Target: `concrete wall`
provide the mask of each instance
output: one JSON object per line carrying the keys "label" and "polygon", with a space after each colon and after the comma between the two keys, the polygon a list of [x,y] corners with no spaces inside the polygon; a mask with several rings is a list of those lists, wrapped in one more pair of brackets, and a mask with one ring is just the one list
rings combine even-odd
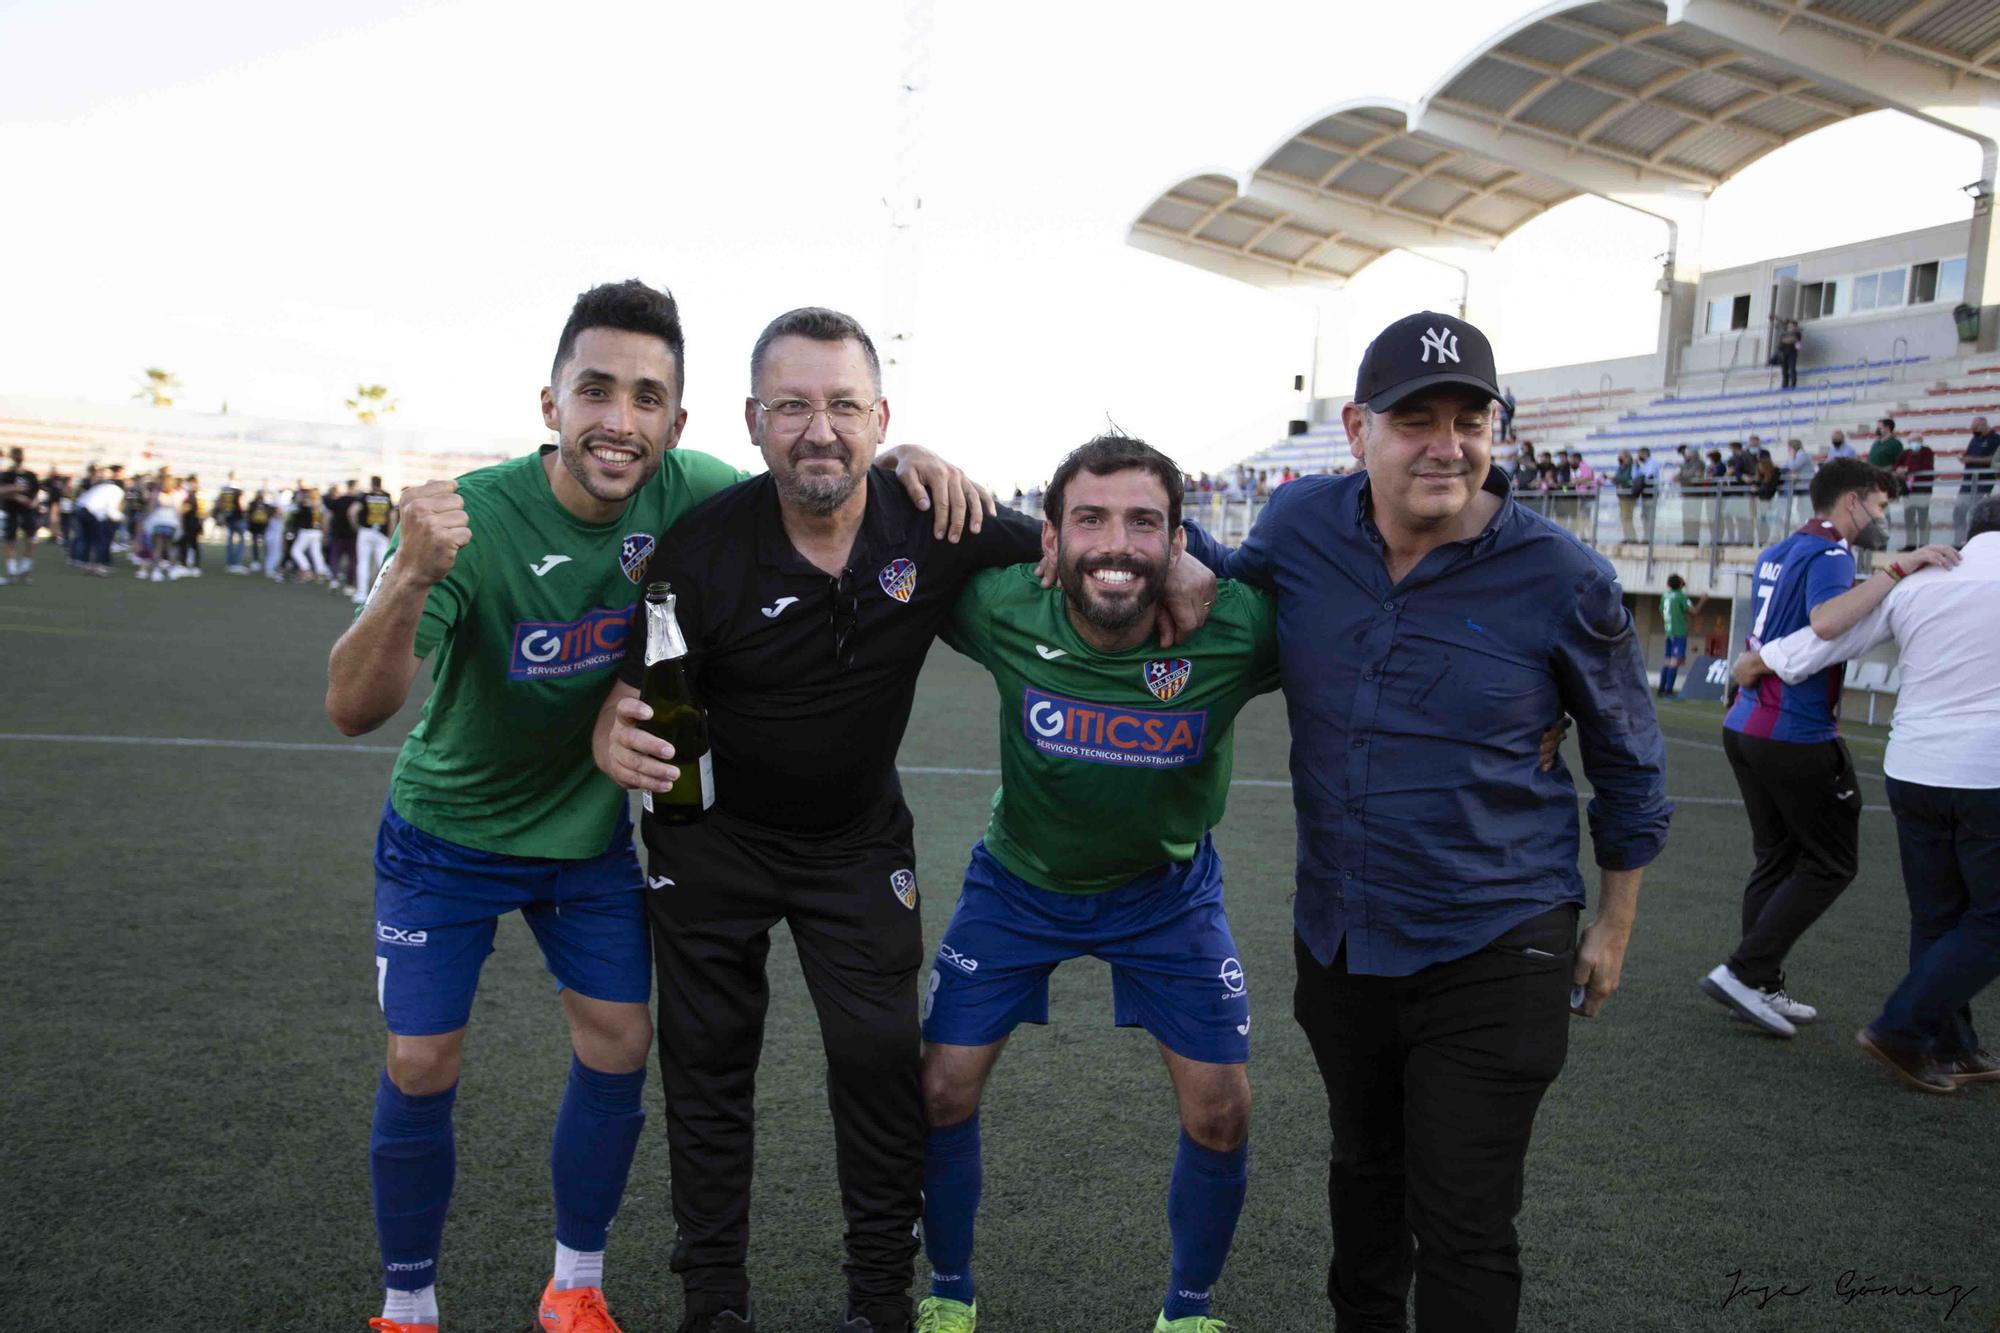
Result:
{"label": "concrete wall", "polygon": [[[1855,313],[1850,310],[1853,276],[1966,256],[1970,223],[1954,223],[1801,254],[1774,256],[1754,264],[1704,273],[1697,294],[1693,340],[1680,356],[1679,374],[1688,376],[1723,369],[1735,355],[1737,369],[1762,367],[1769,353],[1769,323],[1776,270],[1796,263],[1801,284],[1838,279],[1843,287],[1835,314],[1801,322],[1805,339],[1800,360],[1801,367],[1887,359],[1891,354],[1945,358],[1960,354],[1951,310],[1957,299]],[[1701,332],[1710,302],[1737,295],[1750,296],[1749,327],[1740,331]],[[1908,340],[1907,350],[1895,346],[1898,336]]]}
{"label": "concrete wall", "polygon": [[1605,385],[1604,376],[1610,376],[1609,388],[1614,390],[1631,388],[1658,389],[1663,384],[1661,360],[1657,354],[1641,355],[1573,365],[1520,370],[1503,369],[1499,376],[1502,388],[1511,388],[1518,401],[1574,393],[1595,394]]}

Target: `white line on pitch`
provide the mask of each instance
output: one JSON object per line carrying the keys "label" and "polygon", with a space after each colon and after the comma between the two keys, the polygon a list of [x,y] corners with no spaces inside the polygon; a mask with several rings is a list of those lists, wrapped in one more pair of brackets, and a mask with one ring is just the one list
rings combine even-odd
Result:
{"label": "white line on pitch", "polygon": [[[80,735],[30,733],[0,733],[0,742],[34,742],[60,744],[96,744],[194,748],[240,749],[266,751],[340,753],[377,755],[396,754],[400,747],[393,746],[207,738]],[[993,768],[899,766],[899,773],[915,776],[998,777],[1001,771]],[[1691,796],[1672,796],[1668,799],[1682,805],[1741,806],[1740,798]],[[1233,779],[1232,787],[1290,790],[1291,784],[1288,780]],[[1867,812],[1888,813],[1888,806],[1863,806]],[[1578,800],[1590,799],[1593,792],[1578,792]]]}

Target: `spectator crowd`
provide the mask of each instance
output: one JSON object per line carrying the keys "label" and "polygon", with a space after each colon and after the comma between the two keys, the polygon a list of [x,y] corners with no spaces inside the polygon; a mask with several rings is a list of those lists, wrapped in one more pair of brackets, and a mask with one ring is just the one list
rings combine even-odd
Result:
{"label": "spectator crowd", "polygon": [[16,447],[0,472],[0,512],[4,513],[5,568],[0,584],[31,581],[36,543],[54,543],[72,567],[92,576],[109,577],[120,558],[145,582],[171,582],[204,574],[204,539],[220,537],[224,574],[244,576],[260,573],[275,582],[318,583],[361,603],[381,566],[395,519],[395,503],[378,476],[312,487],[301,478],[288,488],[268,483],[247,492],[233,473],[210,492],[196,474],[178,475],[171,466],[135,473],[118,463],[88,465],[80,477],[30,470]]}

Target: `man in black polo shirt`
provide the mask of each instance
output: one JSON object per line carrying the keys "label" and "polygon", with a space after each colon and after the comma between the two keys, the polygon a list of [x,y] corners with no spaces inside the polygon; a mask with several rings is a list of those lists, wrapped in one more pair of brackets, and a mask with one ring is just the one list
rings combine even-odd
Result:
{"label": "man in black polo shirt", "polygon": [[0,575],[0,584],[29,582],[32,574],[32,549],[39,525],[38,494],[40,483],[35,473],[25,467],[23,450],[18,446],[10,449],[6,466],[0,468],[0,538],[4,538],[6,557],[4,575]]}
{"label": "man in black polo shirt", "polygon": [[[714,806],[700,823],[667,828],[643,819],[659,993],[658,1020],[679,1241],[672,1261],[687,1290],[685,1332],[748,1327],[747,1233],[753,1134],[753,1088],[768,995],[764,971],[771,926],[788,922],[821,1022],[847,1232],[848,1333],[906,1333],[926,1125],[920,1096],[917,982],[924,955],[910,817],[894,768],[920,669],[964,582],[978,569],[1040,559],[1040,524],[1005,510],[955,545],[933,537],[933,522],[868,466],[889,422],[874,346],[856,321],[832,311],[802,308],[775,319],[753,350],[746,421],[770,472],[718,494],[661,537],[649,576],[672,583],[713,745]],[[641,618],[629,633],[627,662],[601,713],[594,740],[599,767],[626,788],[664,791],[677,775],[670,748],[638,729],[644,640]],[[1191,566],[1170,584],[1182,611],[1214,597],[1207,572]]]}

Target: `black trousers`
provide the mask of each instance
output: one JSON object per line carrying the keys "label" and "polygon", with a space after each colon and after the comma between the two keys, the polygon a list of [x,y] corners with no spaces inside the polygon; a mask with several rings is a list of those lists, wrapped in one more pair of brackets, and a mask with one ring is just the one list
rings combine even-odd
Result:
{"label": "black trousers", "polygon": [[789,925],[821,1027],[843,1207],[850,1307],[882,1329],[902,1328],[910,1318],[909,1292],[922,1207],[922,1164],[927,1129],[921,1099],[918,979],[924,955],[921,917],[916,908],[911,815],[899,800],[851,829],[821,839],[783,833],[714,813],[695,825],[665,829],[649,838],[649,881],[672,880],[647,892],[658,981],[658,1030],[670,1151],[672,1203],[678,1234],[671,1268],[682,1277],[690,1310],[742,1309],[748,1294],[747,1256],[754,1133],[754,1088],[769,995],[766,973],[770,929],[781,920]]}
{"label": "black trousers", "polygon": [[1328,1184],[1333,1244],[1327,1287],[1338,1331],[1403,1330],[1413,1275],[1418,1333],[1483,1333],[1516,1329],[1522,1278],[1514,1220],[1521,1207],[1525,1158],[1539,1102],[1565,1063],[1578,908],[1569,904],[1529,919],[1473,954],[1399,978],[1349,974],[1345,946],[1325,968],[1295,936],[1297,979],[1293,1010],[1312,1047],[1327,1092],[1333,1143]]}
{"label": "black trousers", "polygon": [[1769,740],[1725,729],[1722,740],[1749,817],[1756,861],[1744,891],[1740,939],[1727,963],[1744,983],[1766,989],[1783,986],[1783,963],[1791,948],[1855,878],[1858,868],[1858,829],[1863,802],[1852,758],[1843,741],[1804,743]]}
{"label": "black trousers", "polygon": [[2000,976],[2000,788],[1974,789],[1936,787],[1888,778],[1886,784],[1898,829],[1900,855],[1911,917],[1909,970],[1871,1026],[1880,1034],[1908,1047],[1926,1048],[1939,1060],[1950,1060],[1979,1051],[1983,1045],[1974,1027],[1970,1000]]}

